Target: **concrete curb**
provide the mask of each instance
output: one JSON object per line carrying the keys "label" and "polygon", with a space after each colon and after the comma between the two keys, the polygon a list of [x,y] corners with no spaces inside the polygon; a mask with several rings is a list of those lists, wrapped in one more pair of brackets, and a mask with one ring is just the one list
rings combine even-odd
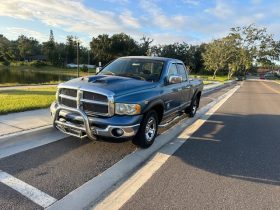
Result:
{"label": "concrete curb", "polygon": [[190,118],[183,120],[156,138],[156,140],[152,147],[145,149],[139,149],[125,157],[117,163],[96,177],[90,180],[78,188],[71,192],[63,198],[55,203],[48,207],[47,210],[74,210],[86,208],[90,206],[94,206],[99,201],[107,194],[112,191],[116,185],[134,172],[138,168],[144,163],[161,148],[165,145],[173,140],[177,136],[185,129],[202,116],[213,106],[221,100],[231,94],[233,88],[226,93],[219,97],[214,101],[210,103],[203,107],[199,110],[194,118]]}

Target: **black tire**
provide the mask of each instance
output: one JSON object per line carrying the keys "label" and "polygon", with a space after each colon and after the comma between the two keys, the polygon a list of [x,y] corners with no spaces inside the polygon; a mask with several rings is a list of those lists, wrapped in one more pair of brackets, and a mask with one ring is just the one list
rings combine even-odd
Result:
{"label": "black tire", "polygon": [[187,113],[190,118],[194,117],[198,108],[199,104],[199,97],[196,96],[191,103],[191,104],[186,110],[186,115]]}
{"label": "black tire", "polygon": [[[140,127],[136,135],[133,140],[137,145],[143,148],[147,148],[151,146],[153,143],[157,135],[158,127],[158,116],[156,112],[157,111],[151,110],[145,114],[140,125]],[[147,132],[147,126],[149,126],[148,123],[151,125],[151,129],[150,132]],[[154,132],[152,136],[152,131],[154,128]],[[147,138],[147,136],[150,136],[150,138]]]}

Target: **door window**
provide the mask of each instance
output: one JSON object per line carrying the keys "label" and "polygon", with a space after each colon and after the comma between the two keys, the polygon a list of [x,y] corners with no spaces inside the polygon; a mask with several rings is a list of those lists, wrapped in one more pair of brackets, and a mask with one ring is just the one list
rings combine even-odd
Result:
{"label": "door window", "polygon": [[170,68],[169,66],[168,76],[174,75],[178,75],[178,73],[177,68],[175,64],[171,64]]}
{"label": "door window", "polygon": [[177,64],[178,74],[183,77],[183,81],[186,81],[187,79],[187,75],[186,70],[183,64]]}

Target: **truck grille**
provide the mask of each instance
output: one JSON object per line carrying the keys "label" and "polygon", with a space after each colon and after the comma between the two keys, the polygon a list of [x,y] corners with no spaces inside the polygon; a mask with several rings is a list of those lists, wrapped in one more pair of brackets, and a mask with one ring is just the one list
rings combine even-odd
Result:
{"label": "truck grille", "polygon": [[73,108],[77,108],[77,104],[75,100],[71,100],[66,98],[59,97],[59,103],[65,106]]}
{"label": "truck grille", "polygon": [[96,104],[88,103],[84,102],[83,105],[83,110],[89,115],[94,115],[96,113],[100,113],[104,114],[108,113],[108,105],[104,105]]}
{"label": "truck grille", "polygon": [[61,88],[60,90],[60,94],[62,94],[73,97],[77,97],[77,90],[75,89],[71,89]]}
{"label": "truck grille", "polygon": [[83,99],[91,100],[96,101],[104,102],[108,102],[108,100],[107,96],[106,96],[99,94],[85,91],[83,93]]}
{"label": "truck grille", "polygon": [[[86,114],[91,116],[96,115],[105,116],[109,116],[109,105],[107,96],[101,94],[85,91],[80,91],[83,93],[78,95],[81,97],[79,103],[81,105],[80,107]],[[78,90],[76,89],[61,88],[59,91],[58,100],[59,104],[72,108],[77,108],[78,92]]]}

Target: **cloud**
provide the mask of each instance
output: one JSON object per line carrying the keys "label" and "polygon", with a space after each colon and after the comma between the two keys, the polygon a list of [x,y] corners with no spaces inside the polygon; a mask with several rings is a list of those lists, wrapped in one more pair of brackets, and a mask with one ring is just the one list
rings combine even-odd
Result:
{"label": "cloud", "polygon": [[182,27],[186,25],[188,21],[188,16],[183,15],[179,15],[169,16],[165,15],[161,8],[152,0],[141,0],[140,2],[140,6],[151,16],[148,19],[148,21],[153,23],[156,27],[166,29],[182,29]]}
{"label": "cloud", "polygon": [[230,5],[225,2],[227,1],[220,0],[216,0],[214,8],[211,8],[205,9],[205,12],[217,17],[217,18],[224,19],[228,18],[232,15],[234,14],[233,11],[233,7]]}
{"label": "cloud", "polygon": [[140,28],[141,26],[138,20],[131,15],[133,14],[129,11],[125,11],[119,16],[124,25],[130,26],[134,28]]}
{"label": "cloud", "polygon": [[183,3],[194,6],[199,6],[200,4],[200,0],[182,0]]}
{"label": "cloud", "polygon": [[33,37],[37,39],[38,41],[43,42],[47,41],[48,40],[48,36],[40,32],[32,30],[26,28],[14,27],[6,27],[5,30],[4,35],[12,39],[17,39],[19,35],[24,35],[28,37]]}
{"label": "cloud", "polygon": [[[140,24],[136,18],[132,17],[131,13],[127,11],[119,15],[113,12],[92,9],[85,6],[81,0],[50,0],[46,1],[28,0],[10,0],[1,2],[0,7],[0,16],[7,16],[20,19],[31,20],[38,20],[47,25],[54,27],[59,27],[69,32],[82,32],[96,35],[102,33],[109,33],[109,34],[122,32],[124,31],[128,31],[132,28],[139,28]],[[19,9],[15,10],[15,8],[21,8]]]}

